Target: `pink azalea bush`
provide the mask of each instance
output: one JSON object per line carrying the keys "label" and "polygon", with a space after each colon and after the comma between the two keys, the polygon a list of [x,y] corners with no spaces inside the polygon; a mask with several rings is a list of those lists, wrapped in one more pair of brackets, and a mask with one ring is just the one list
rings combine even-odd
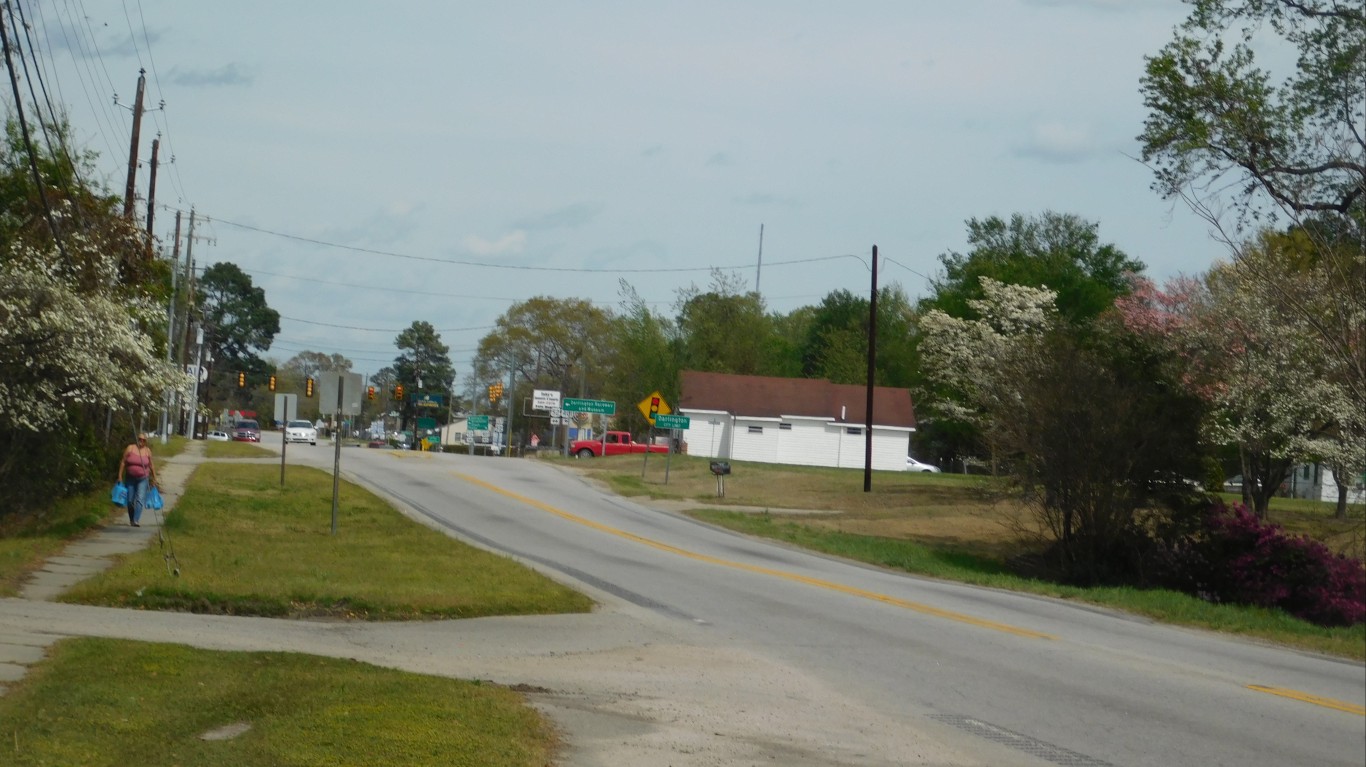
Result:
{"label": "pink azalea bush", "polygon": [[1186,540],[1175,560],[1177,586],[1213,602],[1224,602],[1280,609],[1309,622],[1326,626],[1349,626],[1366,621],[1366,572],[1362,562],[1331,552],[1324,544],[1304,536],[1291,536],[1278,525],[1262,522],[1241,503],[1230,507],[1217,500],[1205,517],[1203,530]]}

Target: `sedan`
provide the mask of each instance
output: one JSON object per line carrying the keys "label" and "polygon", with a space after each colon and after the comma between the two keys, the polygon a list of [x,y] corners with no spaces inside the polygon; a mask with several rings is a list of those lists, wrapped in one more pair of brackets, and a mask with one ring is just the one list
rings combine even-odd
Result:
{"label": "sedan", "polygon": [[231,439],[228,433],[221,431],[211,431],[206,435],[206,439],[210,441],[220,441],[225,442]]}
{"label": "sedan", "polygon": [[905,471],[936,473],[942,472],[940,468],[934,465],[922,462],[910,456],[907,455]]}
{"label": "sedan", "polygon": [[284,437],[285,443],[296,442],[306,442],[312,445],[317,445],[318,431],[308,420],[293,420],[287,422]]}

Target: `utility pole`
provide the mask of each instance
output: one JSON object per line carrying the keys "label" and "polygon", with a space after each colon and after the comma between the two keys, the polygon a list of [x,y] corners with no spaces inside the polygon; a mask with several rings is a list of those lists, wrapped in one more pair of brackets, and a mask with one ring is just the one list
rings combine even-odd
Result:
{"label": "utility pole", "polygon": [[[168,324],[166,342],[165,361],[169,364],[172,359],[173,348],[175,344],[176,314],[176,306],[178,295],[178,275],[179,265],[178,261],[179,241],[179,213],[177,213],[175,243],[171,273],[172,283],[172,294],[168,305],[167,318]],[[169,416],[174,406],[174,390],[168,387],[161,416],[160,425],[161,444],[166,444],[171,429]],[[149,244],[151,240],[151,208],[149,204]],[[156,157],[156,144],[154,143],[153,157]]]}
{"label": "utility pole", "polygon": [[877,321],[878,269],[878,250],[876,244],[872,248],[872,261],[871,265],[872,283],[871,288],[867,364],[865,440],[865,463],[863,489],[865,493],[870,492],[872,479],[871,469],[873,445],[874,403]]}
{"label": "utility pole", "polygon": [[124,217],[131,220],[134,215],[135,191],[135,184],[140,133],[140,124],[143,111],[145,88],[145,69],[140,69],[133,111],[133,119],[127,180],[124,201]]}
{"label": "utility pole", "polygon": [[149,168],[149,188],[147,200],[147,232],[150,251],[154,231],[153,225],[159,147],[159,137],[152,142],[152,151]]}

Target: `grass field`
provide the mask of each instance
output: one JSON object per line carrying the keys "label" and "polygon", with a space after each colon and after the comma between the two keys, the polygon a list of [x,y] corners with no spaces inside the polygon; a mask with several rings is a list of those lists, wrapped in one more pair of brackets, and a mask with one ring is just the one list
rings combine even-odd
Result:
{"label": "grass field", "polygon": [[[1321,628],[1274,611],[1213,604],[1171,591],[1122,588],[1080,588],[1020,577],[1006,568],[1006,561],[1034,546],[1036,528],[1027,510],[988,477],[897,472],[873,472],[870,492],[863,492],[863,471],[731,462],[733,471],[724,481],[724,497],[719,497],[708,459],[673,456],[666,467],[662,457],[621,456],[593,459],[544,457],[590,477],[621,494],[696,503],[692,516],[730,529],[909,573],[1081,601],[1139,614],[1164,622],[1233,633],[1308,650],[1366,660],[1366,624],[1344,629]],[[1361,559],[1366,529],[1366,508],[1353,506],[1346,521],[1333,519],[1334,504],[1274,498],[1269,518],[1289,531],[1325,541],[1334,550]],[[803,510],[802,514],[785,514],[783,510]]]}
{"label": "grass field", "polygon": [[541,767],[549,763],[557,742],[553,728],[512,690],[496,685],[387,670],[359,662],[285,653],[234,653],[200,650],[177,645],[98,639],[66,639],[54,647],[49,658],[0,699],[0,763],[17,767],[50,765],[195,765],[202,767],[274,767],[282,765]]}
{"label": "grass field", "polygon": [[[293,466],[283,489],[276,465],[218,463],[201,466],[163,528],[169,545],[155,546],[124,559],[119,566],[78,584],[62,600],[102,605],[250,615],[309,617],[316,616],[376,620],[450,618],[496,615],[580,612],[592,609],[590,599],[508,559],[462,543],[404,517],[371,493],[346,482],[341,485],[336,535],[332,533],[332,479],[329,473]],[[217,444],[223,446],[258,448],[253,445]],[[167,552],[175,553],[174,564],[166,560]],[[179,577],[167,574],[178,566]]]}

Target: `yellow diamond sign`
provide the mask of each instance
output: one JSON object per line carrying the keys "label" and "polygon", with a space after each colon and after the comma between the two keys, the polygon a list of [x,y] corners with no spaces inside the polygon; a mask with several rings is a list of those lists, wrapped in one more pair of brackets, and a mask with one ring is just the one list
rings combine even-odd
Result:
{"label": "yellow diamond sign", "polygon": [[638,403],[638,408],[649,422],[653,425],[655,422],[655,415],[667,415],[672,413],[671,409],[658,390],[657,390]]}

